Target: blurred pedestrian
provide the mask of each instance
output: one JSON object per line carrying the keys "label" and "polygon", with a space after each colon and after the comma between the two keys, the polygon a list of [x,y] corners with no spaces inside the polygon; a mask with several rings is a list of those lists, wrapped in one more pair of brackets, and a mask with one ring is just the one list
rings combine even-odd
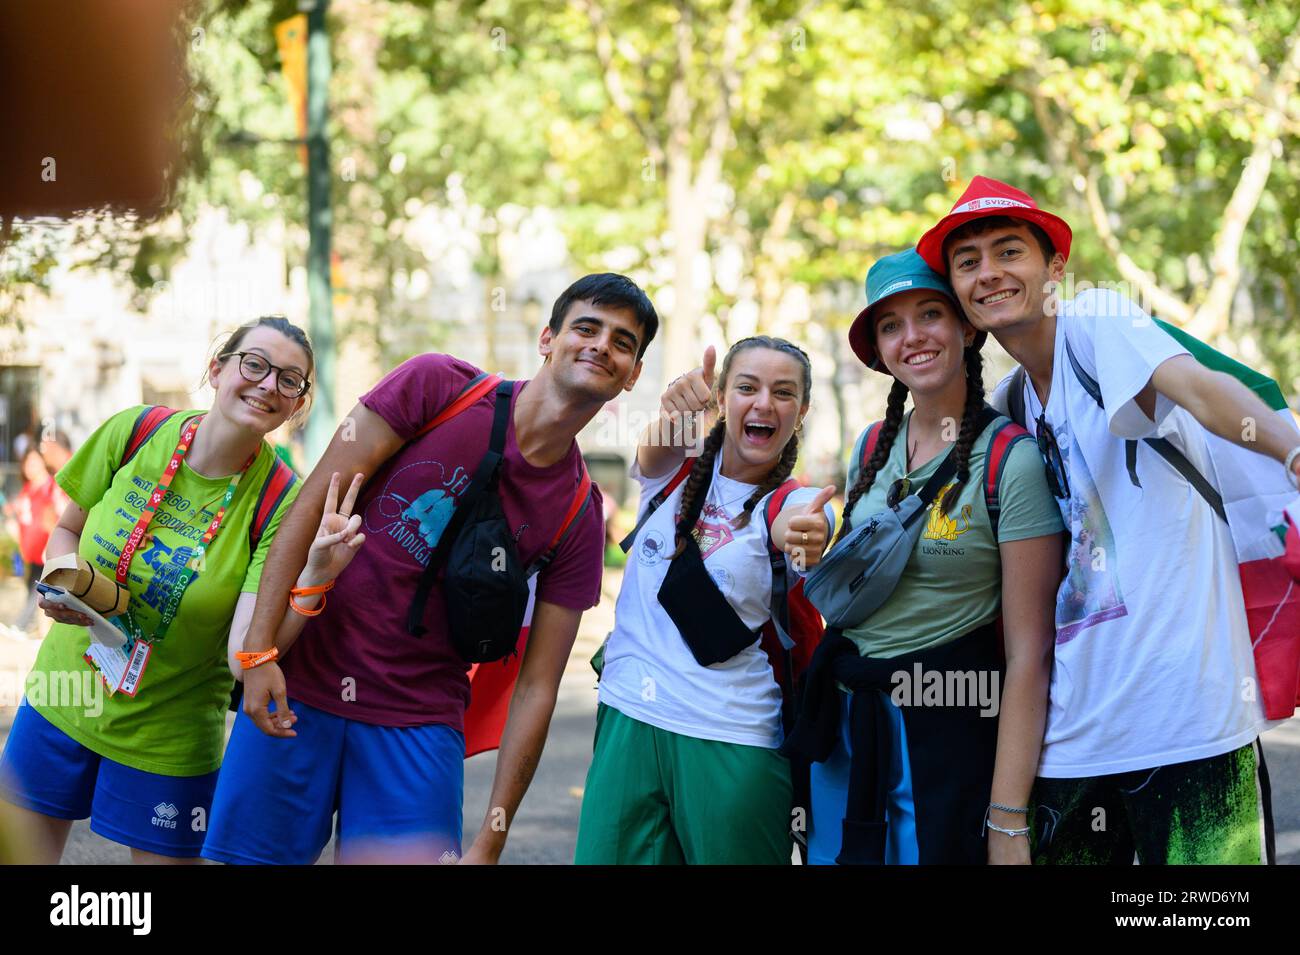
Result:
{"label": "blurred pedestrian", "polygon": [[29,447],[22,460],[23,487],[19,494],[5,506],[5,513],[14,523],[21,557],[25,567],[29,596],[23,611],[8,632],[12,635],[24,635],[34,621],[39,596],[34,586],[43,573],[45,547],[51,534],[68,503],[68,497],[59,487],[44,458],[37,448]]}

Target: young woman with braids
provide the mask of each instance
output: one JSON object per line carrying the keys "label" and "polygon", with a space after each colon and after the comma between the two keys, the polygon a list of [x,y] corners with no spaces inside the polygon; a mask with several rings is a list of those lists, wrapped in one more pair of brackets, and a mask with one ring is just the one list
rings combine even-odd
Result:
{"label": "young woman with braids", "polygon": [[[1054,594],[1060,578],[1062,525],[1036,450],[1021,430],[985,407],[980,349],[985,338],[962,317],[949,284],[910,250],[880,259],[866,278],[868,304],[850,329],[849,343],[866,366],[894,378],[873,453],[861,468],[866,430],[854,446],[841,538],[905,496],[919,491],[951,455],[956,473],[936,494],[915,547],[891,595],[858,627],[828,631],[811,666],[803,709],[785,750],[813,759],[809,862],[818,864],[1030,862],[1026,812],[1043,733],[1052,656]],[[996,497],[990,499],[985,476],[991,446],[998,461]],[[998,614],[1004,623],[1005,666],[998,648]],[[1000,504],[1000,519],[991,520],[989,504]]]}
{"label": "young woman with braids", "polygon": [[[805,352],[785,340],[759,336],[738,341],[725,356],[714,389],[714,349],[707,349],[702,366],[674,381],[663,395],[660,421],[643,438],[630,474],[641,484],[641,520],[634,535],[602,671],[594,755],[584,792],[576,855],[578,864],[789,864],[792,778],[787,760],[776,751],[782,740],[780,688],[758,639],[726,660],[703,666],[659,598],[674,559],[689,559],[690,534],[712,582],[739,620],[737,633],[756,632],[770,617],[772,571],[768,556],[767,497],[789,478],[798,455],[799,434],[811,395],[811,368]],[[829,488],[799,488],[789,495],[770,532],[794,564],[815,565],[833,527]],[[706,409],[719,410],[686,477],[651,511],[651,504],[683,470],[692,423]]]}

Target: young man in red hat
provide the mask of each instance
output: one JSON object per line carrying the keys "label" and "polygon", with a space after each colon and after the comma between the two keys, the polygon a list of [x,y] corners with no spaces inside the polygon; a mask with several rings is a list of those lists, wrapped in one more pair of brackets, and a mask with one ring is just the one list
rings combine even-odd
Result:
{"label": "young man in red hat", "polygon": [[948,276],[971,324],[992,334],[1025,370],[1000,384],[992,403],[1015,410],[1036,437],[1071,539],[1057,603],[1057,635],[1048,719],[1035,793],[1033,821],[1038,861],[1065,863],[1152,863],[1256,863],[1272,861],[1273,843],[1268,781],[1257,736],[1267,725],[1256,695],[1252,650],[1230,528],[1184,476],[1142,439],[1167,438],[1202,473],[1213,473],[1205,431],[1283,462],[1296,483],[1300,474],[1296,432],[1235,378],[1205,368],[1133,302],[1111,290],[1090,289],[1065,302],[1056,296],[1070,251],[1071,228],[1017,188],[976,176],[951,212],[923,237],[917,249],[933,269]]}

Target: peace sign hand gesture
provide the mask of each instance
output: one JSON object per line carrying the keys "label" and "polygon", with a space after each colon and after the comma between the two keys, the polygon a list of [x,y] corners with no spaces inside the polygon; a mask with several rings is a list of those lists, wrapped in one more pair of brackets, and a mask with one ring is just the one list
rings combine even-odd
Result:
{"label": "peace sign hand gesture", "polygon": [[362,522],[361,515],[352,513],[358,493],[365,480],[364,475],[359,473],[354,476],[341,504],[337,505],[340,480],[340,473],[334,472],[331,477],[318,530],[309,550],[304,575],[319,584],[334,580],[347,566],[365,541],[365,535],[358,532]]}

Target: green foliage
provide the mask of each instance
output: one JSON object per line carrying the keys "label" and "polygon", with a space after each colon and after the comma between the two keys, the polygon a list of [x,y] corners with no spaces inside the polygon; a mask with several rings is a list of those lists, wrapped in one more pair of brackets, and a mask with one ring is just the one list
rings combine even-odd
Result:
{"label": "green foliage", "polygon": [[[1300,11],[1283,0],[1006,0],[977,6],[944,0],[904,4],[865,0],[829,4],[752,0],[739,22],[742,41],[717,201],[710,204],[706,250],[740,247],[749,285],[710,294],[709,307],[724,310],[755,290],[860,282],[873,259],[917,240],[975,173],[1013,181],[1071,220],[1076,239],[1070,266],[1080,280],[1119,280],[1114,245],[1191,309],[1204,301],[1213,273],[1211,255],[1226,207],[1267,121],[1267,95],[1297,34]],[[333,164],[349,161],[357,175],[335,178],[336,237],[350,316],[363,334],[381,337],[378,325],[420,320],[394,290],[397,279],[431,264],[409,237],[409,222],[429,205],[483,207],[476,266],[486,276],[500,271],[495,213],[506,205],[557,209],[577,268],[597,267],[612,249],[632,250],[643,266],[671,246],[666,171],[655,151],[666,147],[674,81],[684,77],[689,109],[687,156],[697,164],[709,149],[709,119],[725,102],[721,68],[731,0],[601,1],[630,110],[613,101],[584,4],[553,0],[333,0]],[[186,228],[203,205],[218,205],[255,230],[276,219],[301,224],[305,216],[303,170],[296,149],[279,142],[297,135],[272,33],[274,23],[297,12],[293,0],[223,0],[197,15],[204,40],[192,49],[193,106],[182,131],[188,165],[170,221],[146,227],[103,225],[95,265],[121,268],[147,290],[185,248]],[[1300,246],[1300,99],[1292,90],[1269,177],[1240,247],[1243,292],[1230,329],[1294,393],[1300,390],[1300,281],[1294,266]],[[50,262],[68,248],[54,239],[26,236],[8,243],[5,272],[37,287]],[[1113,238],[1099,233],[1081,188],[1095,182]],[[358,55],[357,38],[371,37],[371,55]],[[839,328],[850,313],[821,318]]]}

